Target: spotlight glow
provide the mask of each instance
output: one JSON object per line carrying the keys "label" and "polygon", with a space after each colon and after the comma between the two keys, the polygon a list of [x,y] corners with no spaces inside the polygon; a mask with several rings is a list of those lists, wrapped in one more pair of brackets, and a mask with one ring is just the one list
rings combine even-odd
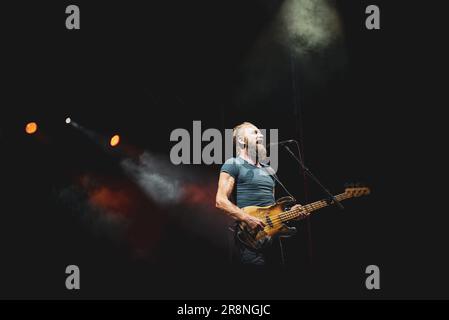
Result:
{"label": "spotlight glow", "polygon": [[288,0],[283,3],[281,11],[281,17],[286,30],[286,35],[285,40],[287,45],[296,51],[296,53],[302,56],[308,54],[312,50],[321,50],[328,47],[341,37],[342,33],[342,24],[334,3],[333,6],[332,1],[322,0]]}
{"label": "spotlight glow", "polygon": [[115,135],[111,138],[110,143],[110,145],[113,147],[117,146],[119,144],[120,140],[120,136],[119,135]]}
{"label": "spotlight glow", "polygon": [[32,135],[30,134],[34,134],[37,130],[38,128],[37,123],[33,122],[31,122],[27,124],[25,128],[26,133]]}
{"label": "spotlight glow", "polygon": [[68,116],[65,120],[66,124],[70,124],[71,122],[71,118],[69,117]]}

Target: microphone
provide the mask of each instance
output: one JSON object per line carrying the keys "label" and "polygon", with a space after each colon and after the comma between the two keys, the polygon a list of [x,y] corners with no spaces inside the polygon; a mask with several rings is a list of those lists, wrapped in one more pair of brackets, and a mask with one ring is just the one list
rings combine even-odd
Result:
{"label": "microphone", "polygon": [[279,142],[270,143],[266,146],[269,147],[276,145],[280,145],[280,146],[291,143],[295,142],[295,140],[289,139],[291,140],[277,141]]}

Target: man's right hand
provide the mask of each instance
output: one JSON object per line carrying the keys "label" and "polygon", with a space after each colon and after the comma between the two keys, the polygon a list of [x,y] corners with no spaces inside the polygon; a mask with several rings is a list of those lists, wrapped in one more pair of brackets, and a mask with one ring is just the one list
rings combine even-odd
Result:
{"label": "man's right hand", "polygon": [[246,223],[250,228],[254,230],[258,228],[263,229],[265,226],[264,222],[261,220],[257,218],[245,213],[245,217],[241,220]]}

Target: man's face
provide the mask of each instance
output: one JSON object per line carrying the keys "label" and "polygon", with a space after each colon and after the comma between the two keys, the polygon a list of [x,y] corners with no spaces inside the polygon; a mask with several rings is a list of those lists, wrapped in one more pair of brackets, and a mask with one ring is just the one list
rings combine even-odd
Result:
{"label": "man's face", "polygon": [[261,132],[257,127],[253,126],[249,126],[244,129],[244,136],[245,142],[248,146],[254,146],[257,144],[263,144],[263,139],[264,137]]}
{"label": "man's face", "polygon": [[264,136],[258,128],[254,126],[249,126],[244,129],[244,135],[243,135],[246,147],[248,151],[249,156],[253,159],[259,162],[263,162],[266,158],[266,149],[263,143],[264,141]]}

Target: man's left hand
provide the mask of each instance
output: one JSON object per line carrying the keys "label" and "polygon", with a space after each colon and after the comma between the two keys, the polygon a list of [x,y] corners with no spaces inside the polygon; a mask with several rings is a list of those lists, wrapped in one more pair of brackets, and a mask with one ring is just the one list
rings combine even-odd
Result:
{"label": "man's left hand", "polygon": [[300,212],[300,216],[304,214],[305,214],[306,210],[305,209],[302,205],[298,204],[294,205],[293,208],[292,206],[290,210],[299,210]]}

